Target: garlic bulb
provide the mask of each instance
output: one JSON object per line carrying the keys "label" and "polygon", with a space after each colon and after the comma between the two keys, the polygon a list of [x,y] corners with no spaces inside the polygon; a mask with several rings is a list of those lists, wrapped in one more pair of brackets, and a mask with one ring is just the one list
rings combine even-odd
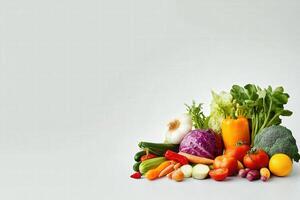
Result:
{"label": "garlic bulb", "polygon": [[183,114],[183,115],[172,120],[168,123],[167,127],[167,131],[165,137],[165,143],[178,144],[182,141],[183,137],[192,129],[192,121],[191,117],[187,114]]}

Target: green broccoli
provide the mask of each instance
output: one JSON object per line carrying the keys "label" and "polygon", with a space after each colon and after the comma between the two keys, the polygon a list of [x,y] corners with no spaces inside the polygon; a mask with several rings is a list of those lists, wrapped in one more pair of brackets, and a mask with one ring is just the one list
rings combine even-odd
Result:
{"label": "green broccoli", "polygon": [[254,147],[259,148],[260,148],[266,151],[270,157],[277,153],[282,153],[287,154],[290,158],[296,160],[294,161],[298,162],[300,158],[300,156],[298,152],[298,147],[297,147],[295,138],[293,136],[291,131],[285,127],[278,125],[273,125],[273,126],[265,128],[257,134],[254,140]]}

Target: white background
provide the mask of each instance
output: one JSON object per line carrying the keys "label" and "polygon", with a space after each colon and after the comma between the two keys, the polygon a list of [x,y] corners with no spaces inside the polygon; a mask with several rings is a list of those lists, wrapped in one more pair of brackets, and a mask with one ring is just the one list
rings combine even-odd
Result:
{"label": "white background", "polygon": [[151,182],[144,180],[133,180],[128,177],[132,172],[133,156],[138,149],[137,143],[142,140],[157,142],[162,141],[164,126],[168,120],[185,111],[184,103],[189,103],[193,100],[205,103],[205,110],[208,114],[212,88],[217,91],[229,90],[232,84],[255,83],[264,87],[268,85],[277,86],[282,85],[291,96],[288,108],[294,111],[293,116],[283,121],[284,125],[292,130],[299,146],[300,138],[299,76],[300,72],[300,2],[296,0],[287,1],[261,0],[242,1],[236,0],[217,1],[183,0],[138,0],[134,1],[64,0],[43,1],[39,0],[0,0],[0,199],[48,200],[103,199],[247,199],[269,199],[298,198],[300,194],[300,172],[298,163],[294,165],[294,171],[289,178],[272,178],[269,183],[255,182],[251,183],[243,179],[235,179],[220,183],[209,180],[200,181],[190,180],[180,183],[164,180]]}

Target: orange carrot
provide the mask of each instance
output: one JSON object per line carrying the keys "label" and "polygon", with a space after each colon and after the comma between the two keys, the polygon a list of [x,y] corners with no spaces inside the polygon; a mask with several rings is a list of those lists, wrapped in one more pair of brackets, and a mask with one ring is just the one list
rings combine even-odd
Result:
{"label": "orange carrot", "polygon": [[167,167],[172,164],[173,164],[173,161],[165,161],[159,165],[156,169],[158,172],[159,170],[159,173]]}
{"label": "orange carrot", "polygon": [[159,174],[159,173],[156,169],[152,169],[148,171],[145,176],[148,180],[153,180],[157,178]]}
{"label": "orange carrot", "polygon": [[180,165],[182,164],[178,163],[174,166],[175,171],[176,170],[182,166]]}
{"label": "orange carrot", "polygon": [[165,176],[171,172],[175,170],[174,169],[175,164],[172,164],[170,165],[160,172],[159,177],[161,177]]}
{"label": "orange carrot", "polygon": [[172,179],[172,175],[174,171],[171,172],[166,175],[169,179]]}
{"label": "orange carrot", "polygon": [[160,173],[166,168],[173,164],[173,161],[164,161],[164,162],[160,164],[157,168],[149,170],[146,174],[147,175],[145,175],[147,179],[152,180],[153,180],[159,177]]}
{"label": "orange carrot", "polygon": [[184,156],[190,161],[188,162],[199,164],[204,164],[208,165],[213,164],[214,160],[203,157],[201,157],[197,156],[182,152],[179,152],[179,154]]}

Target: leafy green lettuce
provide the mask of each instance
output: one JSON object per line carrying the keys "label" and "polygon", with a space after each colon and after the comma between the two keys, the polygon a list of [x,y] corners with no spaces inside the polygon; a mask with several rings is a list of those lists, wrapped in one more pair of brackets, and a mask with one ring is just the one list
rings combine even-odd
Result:
{"label": "leafy green lettuce", "polygon": [[233,98],[231,94],[223,91],[218,94],[213,91],[212,92],[212,101],[210,105],[211,112],[208,121],[208,127],[218,133],[222,132],[221,131],[221,124],[223,120],[224,119],[228,116],[232,116],[233,115],[235,110],[233,102]]}

